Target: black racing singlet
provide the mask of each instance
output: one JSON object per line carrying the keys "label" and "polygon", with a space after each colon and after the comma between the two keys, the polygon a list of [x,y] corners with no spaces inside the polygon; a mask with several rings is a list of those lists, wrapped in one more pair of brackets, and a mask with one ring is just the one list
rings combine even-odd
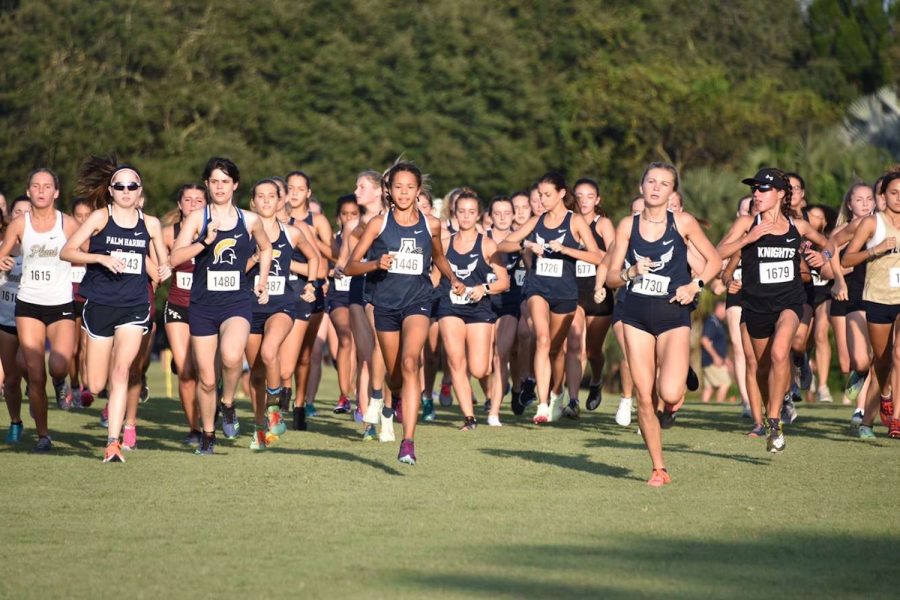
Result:
{"label": "black racing singlet", "polygon": [[[781,235],[766,234],[754,243],[746,246],[741,250],[742,286],[742,309],[759,313],[777,313],[789,307],[804,304],[806,297],[804,285],[800,277],[800,247],[802,239],[792,219],[788,217],[789,225],[787,232]],[[761,215],[757,215],[751,230],[761,223]]]}

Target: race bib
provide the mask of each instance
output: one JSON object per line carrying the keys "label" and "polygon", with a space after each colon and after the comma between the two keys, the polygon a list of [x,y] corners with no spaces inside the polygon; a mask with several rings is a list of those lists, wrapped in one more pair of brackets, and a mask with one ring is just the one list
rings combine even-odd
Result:
{"label": "race bib", "polygon": [[541,256],[537,258],[536,269],[536,274],[540,276],[561,278],[563,274],[563,259],[551,259]]}
{"label": "race bib", "polygon": [[450,293],[451,304],[457,305],[461,305],[470,304],[471,300],[469,299],[469,295],[473,288],[466,288],[466,292],[462,295],[458,295],[453,292],[451,288]]}
{"label": "race bib", "polygon": [[193,277],[193,273],[180,272],[176,273],[176,278],[175,282],[178,289],[190,291],[192,285]]}
{"label": "race bib", "polygon": [[39,283],[46,283],[52,281],[52,269],[48,267],[36,266],[31,266],[25,265],[23,269],[23,280],[25,281]]}
{"label": "race bib", "polygon": [[86,266],[71,266],[71,279],[73,283],[81,283],[86,273]]}
{"label": "race bib", "polygon": [[14,305],[16,302],[17,292],[7,289],[0,289],[0,302]]}
{"label": "race bib", "polygon": [[220,292],[221,291],[235,291],[240,289],[240,271],[209,271],[207,274],[207,289],[210,291]]}
{"label": "race bib", "polygon": [[[270,275],[267,281],[267,285],[266,285],[268,293],[271,296],[283,295],[285,292],[285,284],[286,280],[284,276],[272,276]],[[254,289],[259,285],[259,276],[257,275],[254,279]]]}
{"label": "race bib", "polygon": [[393,258],[391,268],[387,271],[391,273],[409,275],[421,275],[423,272],[423,255],[419,254],[402,252],[391,252],[390,254]]}
{"label": "race bib", "polygon": [[651,296],[664,296],[668,294],[670,281],[670,277],[657,275],[650,273],[646,273],[635,279],[631,286],[631,291],[642,295]]}
{"label": "race bib", "polygon": [[113,251],[109,253],[112,258],[123,261],[125,266],[123,272],[126,274],[141,274],[143,262],[142,259],[142,255],[134,252],[117,251]]}
{"label": "race bib", "polygon": [[793,261],[783,261],[764,263],[760,264],[759,269],[760,284],[773,284],[789,282],[794,279],[794,266]]}
{"label": "race bib", "polygon": [[890,276],[889,286],[892,288],[896,288],[900,287],[900,267],[894,267],[890,269],[889,278]]}
{"label": "race bib", "polygon": [[338,277],[334,278],[334,291],[347,292],[350,290],[351,277],[346,276],[342,277]]}
{"label": "race bib", "polygon": [[576,260],[576,277],[581,278],[587,277],[591,277],[596,275],[596,266],[592,263],[587,262],[580,260]]}
{"label": "race bib", "polygon": [[736,268],[733,274],[733,280],[737,281],[741,281],[742,279],[742,269],[743,268],[740,267]]}
{"label": "race bib", "polygon": [[525,280],[526,272],[524,269],[516,269],[514,272],[514,278],[516,286],[521,287],[523,286]]}

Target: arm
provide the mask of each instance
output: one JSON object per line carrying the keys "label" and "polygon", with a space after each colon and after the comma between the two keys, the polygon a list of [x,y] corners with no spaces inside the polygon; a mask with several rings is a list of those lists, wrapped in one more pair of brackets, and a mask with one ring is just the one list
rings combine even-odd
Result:
{"label": "arm", "polygon": [[158,262],[158,282],[166,281],[171,275],[171,267],[161,225],[158,219],[155,217],[145,215],[145,224],[148,230],[152,243],[151,249],[155,250]]}
{"label": "arm", "polygon": [[331,242],[333,238],[333,230],[327,218],[322,215],[314,215],[313,222],[314,232],[316,236],[315,240],[317,249],[320,255],[332,262],[336,261],[337,256],[333,254],[333,250]]}
{"label": "arm", "polygon": [[123,261],[112,258],[112,256],[104,254],[94,254],[82,250],[82,246],[90,237],[103,229],[108,221],[108,212],[104,209],[94,211],[67,241],[59,254],[59,259],[78,264],[100,264],[112,272],[117,273],[123,272],[125,266]]}
{"label": "arm", "polygon": [[[299,229],[289,226],[288,230],[290,239],[294,241],[294,247],[301,251],[307,259],[307,264],[302,266],[308,266],[308,272],[317,273],[319,268],[320,256],[315,247],[310,243]],[[301,297],[308,302],[313,302],[315,299],[315,291],[317,287],[317,283],[308,279],[303,291]]]}
{"label": "arm", "polygon": [[531,249],[534,251],[538,244],[522,243],[527,236],[531,234],[538,220],[536,216],[531,218],[519,229],[510,233],[498,246],[499,251],[505,253],[517,252],[521,249]]}
{"label": "arm", "polygon": [[720,242],[716,249],[719,255],[723,259],[728,258],[741,250],[745,246],[756,241],[763,235],[770,232],[774,225],[769,222],[762,222],[757,226],[752,228],[752,233],[749,232],[753,223],[754,217],[746,216],[737,218],[732,226]]}
{"label": "arm", "polygon": [[485,260],[489,263],[496,278],[495,282],[488,284],[486,283],[473,289],[469,296],[473,302],[479,302],[485,295],[500,294],[509,289],[509,277],[503,260],[504,255],[497,251],[497,244],[491,239],[484,237],[482,244],[483,253]]}
{"label": "arm", "polygon": [[217,233],[218,226],[215,220],[211,221],[207,227],[205,236],[201,239],[197,238],[202,227],[205,216],[204,211],[199,210],[190,214],[183,222],[179,234],[174,242],[173,249],[169,257],[171,265],[180,265],[193,259],[214,241]]}
{"label": "arm", "polygon": [[261,220],[254,214],[244,210],[244,220],[253,237],[256,242],[258,249],[260,272],[258,282],[254,291],[257,296],[259,304],[266,304],[268,300],[268,278],[271,266],[272,256],[272,245],[265,230]]}
{"label": "arm", "polygon": [[439,220],[433,217],[428,217],[428,223],[432,238],[432,263],[440,272],[445,277],[449,280],[452,291],[458,295],[464,295],[466,286],[459,280],[453,272],[445,256],[441,239],[441,224]]}
{"label": "arm", "polygon": [[380,215],[370,220],[352,252],[348,262],[344,269],[345,274],[351,276],[363,275],[380,269],[383,270],[390,268],[390,255],[384,255],[379,257],[377,261],[369,261],[363,262],[362,260],[379,233],[384,217]]}
{"label": "arm", "polygon": [[2,245],[0,245],[0,271],[9,271],[15,266],[15,259],[9,256],[13,247],[20,242],[24,229],[24,216],[19,216],[14,219],[7,228],[4,237]]}
{"label": "arm", "polygon": [[869,240],[873,237],[876,227],[876,216],[870,216],[864,218],[854,234],[846,249],[841,262],[842,267],[854,267],[866,261],[891,251],[895,249],[897,241],[894,237],[887,238],[875,247],[867,249],[863,248]]}
{"label": "arm", "polygon": [[585,250],[576,249],[567,247],[557,241],[550,242],[549,246],[552,251],[584,261],[598,266],[603,261],[603,253],[601,253],[597,245],[590,229],[590,225],[579,215],[573,215],[571,222],[571,226],[575,235],[576,240],[584,246]]}
{"label": "arm", "polygon": [[[703,282],[711,281],[719,272],[722,266],[722,261],[716,249],[707,238],[696,219],[688,213],[677,213],[675,217],[678,228],[686,240],[692,243],[696,250],[707,261],[698,279]],[[678,302],[684,305],[691,303],[701,290],[698,281],[694,279],[689,283],[677,288],[671,302]]]}

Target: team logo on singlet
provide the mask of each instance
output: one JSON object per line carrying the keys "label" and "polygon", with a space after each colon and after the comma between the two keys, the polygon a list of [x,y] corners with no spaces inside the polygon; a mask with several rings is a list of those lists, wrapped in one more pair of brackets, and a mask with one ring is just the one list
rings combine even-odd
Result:
{"label": "team logo on singlet", "polygon": [[214,246],[214,256],[213,265],[222,264],[234,265],[237,261],[237,257],[233,248],[236,244],[236,240],[232,238],[228,238],[220,241]]}
{"label": "team logo on singlet", "polygon": [[457,277],[461,279],[465,279],[474,271],[478,263],[477,259],[469,264],[468,264],[466,268],[460,268],[451,262],[449,263],[452,270]]}
{"label": "team logo on singlet", "polygon": [[549,245],[552,241],[556,241],[560,244],[563,244],[565,239],[565,232],[560,236],[554,240],[545,240],[543,237],[536,233],[535,235],[536,243],[544,247],[545,251],[550,251]]}
{"label": "team logo on singlet", "polygon": [[399,253],[418,254],[422,254],[422,249],[416,245],[416,238],[401,238],[401,242],[398,251]]}
{"label": "team logo on singlet", "polygon": [[54,247],[47,248],[45,244],[36,244],[30,247],[30,252],[27,258],[45,258],[56,257],[58,254],[58,248]]}
{"label": "team logo on singlet", "polygon": [[269,273],[277,276],[281,276],[281,266],[278,260],[281,256],[282,253],[281,250],[273,249],[273,253],[270,271]]}
{"label": "team logo on singlet", "polygon": [[[650,266],[650,272],[657,272],[663,269],[672,259],[674,255],[674,246],[665,253],[663,253],[658,261],[651,261]],[[635,262],[648,258],[640,255],[637,252],[633,251]]]}

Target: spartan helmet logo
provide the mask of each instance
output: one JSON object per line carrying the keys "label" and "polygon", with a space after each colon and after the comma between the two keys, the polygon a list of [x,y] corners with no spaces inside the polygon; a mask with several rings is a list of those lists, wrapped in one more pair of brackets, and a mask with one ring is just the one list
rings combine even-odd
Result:
{"label": "spartan helmet logo", "polygon": [[[661,255],[659,261],[651,261],[650,273],[661,271],[672,259],[674,255],[674,245],[668,251]],[[639,261],[646,258],[634,252],[635,262]]]}
{"label": "spartan helmet logo", "polygon": [[422,254],[422,248],[417,247],[415,238],[401,238],[401,242],[399,247],[398,252],[402,253],[413,254]]}
{"label": "spartan helmet logo", "polygon": [[469,263],[465,269],[459,268],[453,263],[449,263],[453,272],[458,278],[463,279],[467,278],[474,270],[477,267],[478,261],[477,259],[470,264]]}
{"label": "spartan helmet logo", "polygon": [[281,276],[281,266],[277,259],[281,257],[281,250],[273,249],[273,253],[270,271],[270,274],[276,276]]}
{"label": "spartan helmet logo", "polygon": [[213,265],[222,264],[234,265],[237,261],[236,253],[233,248],[236,244],[236,240],[232,238],[226,238],[217,243],[214,248],[214,256]]}

